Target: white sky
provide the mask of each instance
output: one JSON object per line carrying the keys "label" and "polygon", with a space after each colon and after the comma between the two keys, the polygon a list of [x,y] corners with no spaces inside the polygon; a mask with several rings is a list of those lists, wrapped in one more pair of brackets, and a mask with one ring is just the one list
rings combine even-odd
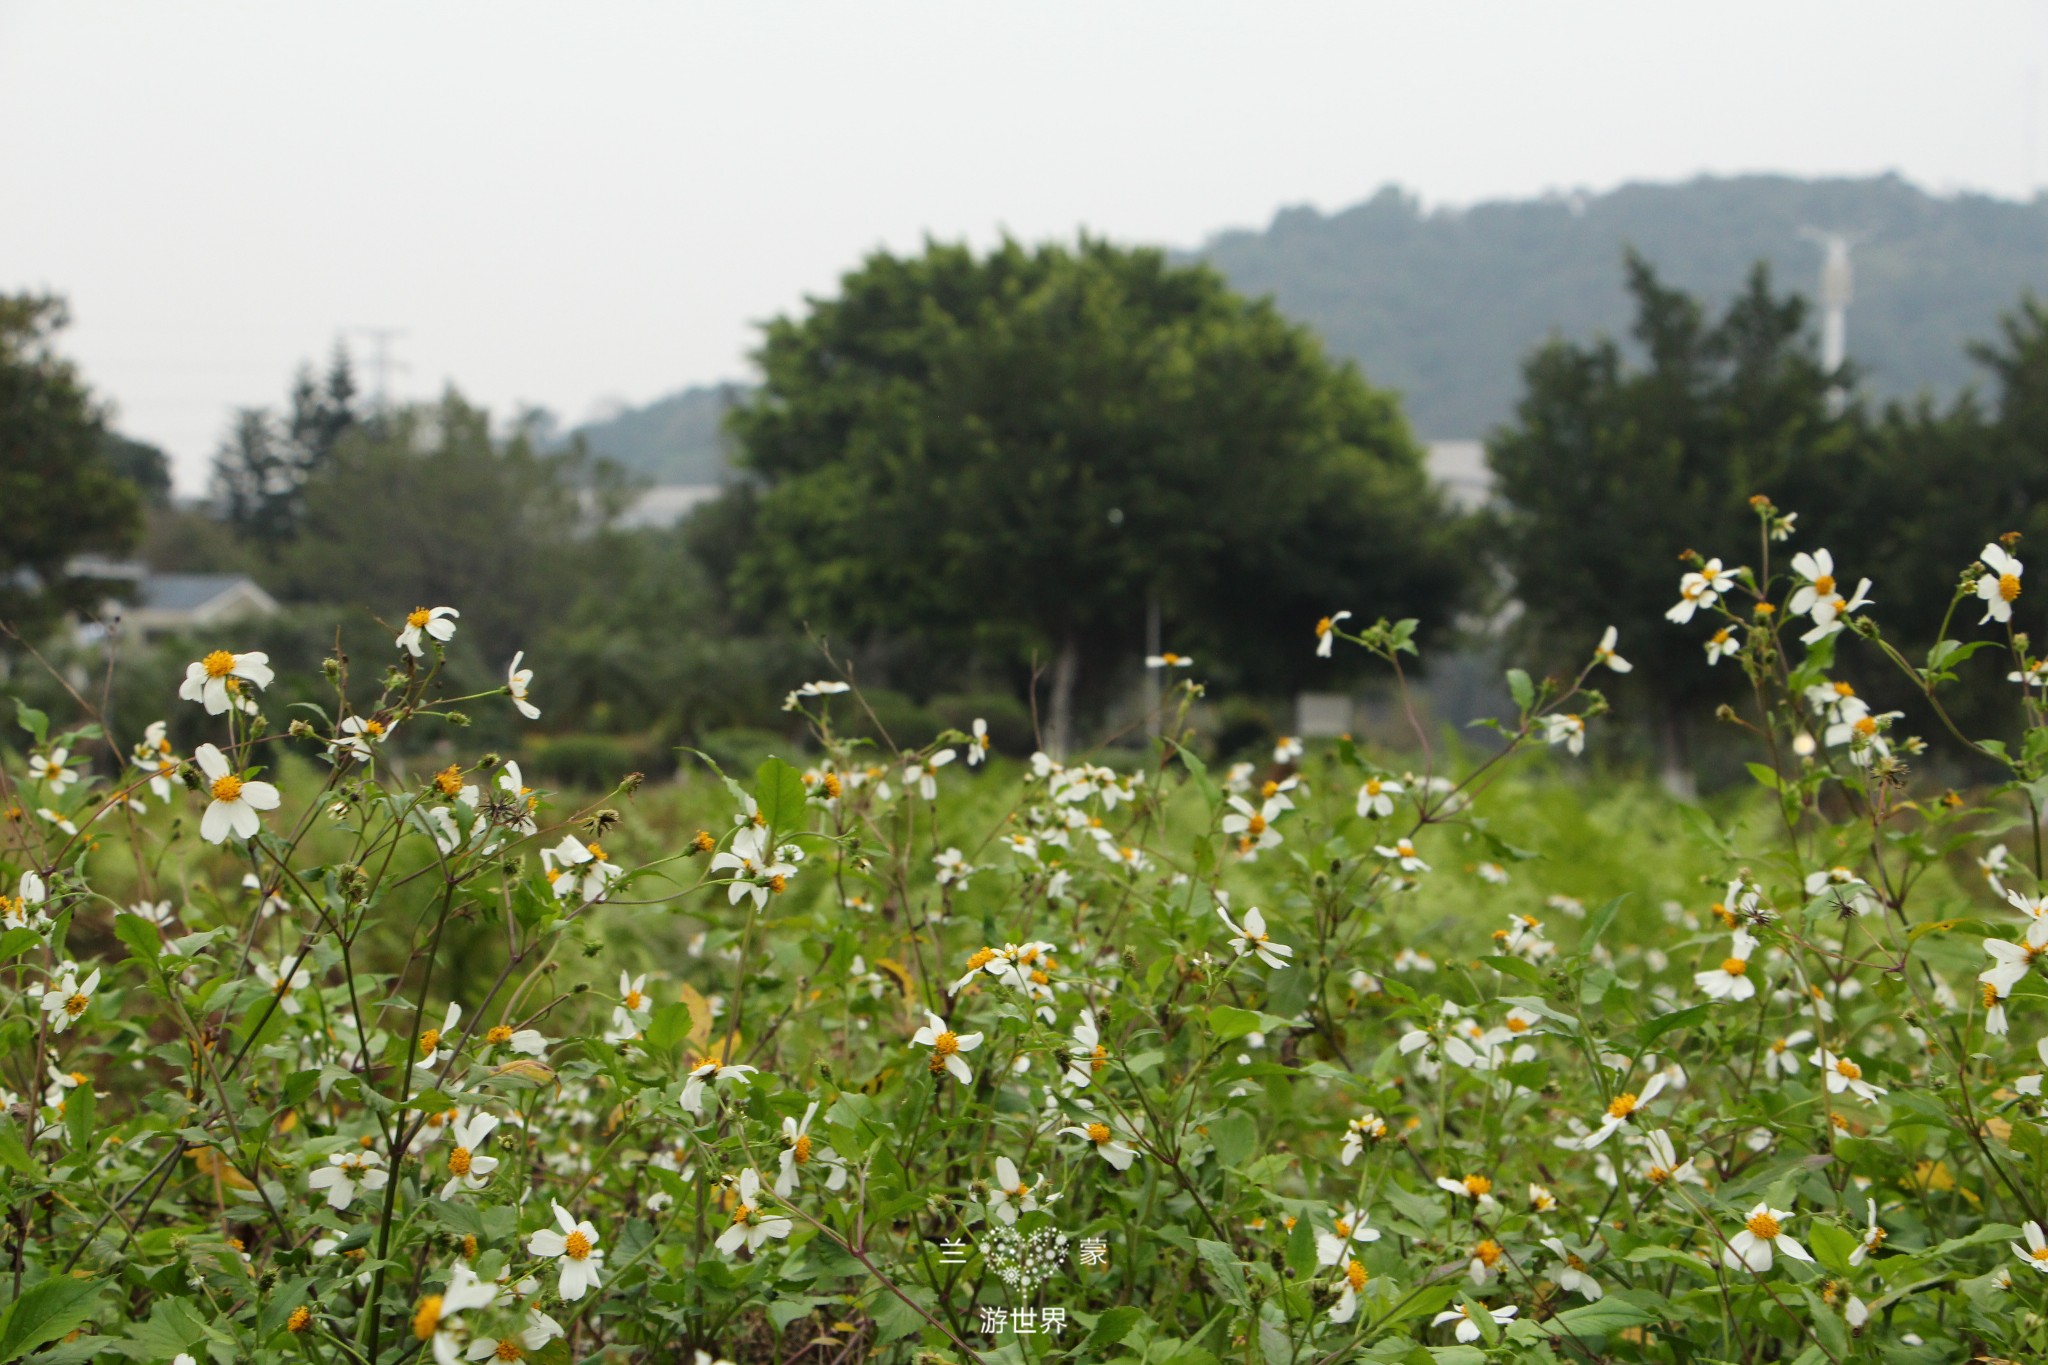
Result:
{"label": "white sky", "polygon": [[924,233],[986,242],[1004,228],[1030,240],[1086,228],[1118,238],[1191,246],[1222,227],[1263,225],[1281,205],[1347,206],[1392,180],[1439,204],[1747,170],[1856,175],[1895,169],[1931,189],[2030,194],[2048,168],[2048,6],[2040,0],[1904,3],[1244,3],[1024,0],[1013,3],[204,3],[0,0],[0,288],[49,288],[70,296],[76,323],[67,343],[133,434],[171,449],[185,490],[197,491],[231,406],[278,403],[300,359],[323,359],[343,327],[404,327],[397,396],[429,396],[450,380],[500,412],[534,401],[574,421],[607,396],[641,402],[690,383],[745,375],[753,322],[801,304],[872,247],[915,248]]}

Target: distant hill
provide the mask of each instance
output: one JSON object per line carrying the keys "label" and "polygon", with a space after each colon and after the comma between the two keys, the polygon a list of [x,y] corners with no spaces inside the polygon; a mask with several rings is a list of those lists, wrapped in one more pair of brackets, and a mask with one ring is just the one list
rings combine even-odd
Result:
{"label": "distant hill", "polygon": [[[1264,231],[1228,231],[1183,258],[1207,259],[1245,293],[1273,295],[1284,312],[1318,329],[1333,353],[1356,359],[1374,383],[1399,390],[1419,437],[1438,441],[1479,439],[1512,415],[1523,357],[1549,335],[1625,334],[1630,317],[1621,282],[1622,250],[1632,244],[1656,264],[1667,281],[1718,303],[1734,292],[1758,258],[1771,262],[1779,288],[1814,294],[1821,250],[1799,234],[1807,226],[1864,234],[1854,253],[1856,296],[1849,315],[1849,351],[1876,396],[1950,393],[1976,378],[1963,347],[1994,335],[1998,317],[2030,288],[2048,297],[2048,197],[2025,204],[1978,195],[1934,196],[1895,176],[1813,181],[1781,176],[1748,176],[1625,186],[1608,193],[1489,203],[1461,210],[1426,210],[1395,186],[1334,215],[1303,207],[1281,211]],[[715,483],[724,466],[718,421],[744,386],[693,387],[580,429],[594,449],[663,484]]]}
{"label": "distant hill", "polygon": [[614,417],[577,428],[595,454],[606,456],[660,486],[718,483],[726,464],[720,425],[726,407],[744,391],[736,385],[690,387],[638,408],[628,408]]}
{"label": "distant hill", "polygon": [[2048,296],[2048,197],[2025,204],[1975,195],[1937,198],[1896,177],[1810,181],[1774,175],[1625,186],[1606,194],[1484,204],[1462,210],[1423,211],[1413,197],[1391,186],[1364,203],[1327,216],[1311,208],[1284,209],[1265,230],[1220,233],[1194,254],[1215,264],[1242,292],[1273,295],[1284,312],[1317,328],[1334,354],[1357,359],[1373,382],[1400,390],[1411,420],[1423,438],[1478,438],[1510,416],[1520,388],[1519,363],[1549,333],[1624,335],[1630,320],[1620,274],[1624,245],[1633,245],[1657,265],[1665,280],[1718,303],[1738,288],[1753,260],[1769,260],[1778,286],[1812,296],[1817,286],[1821,250],[1799,235],[1805,225],[1866,235],[1854,254],[1856,292],[1848,323],[1849,354],[1880,397],[1951,391],[1976,378],[1963,346],[1993,336],[1998,317],[2030,289]]}

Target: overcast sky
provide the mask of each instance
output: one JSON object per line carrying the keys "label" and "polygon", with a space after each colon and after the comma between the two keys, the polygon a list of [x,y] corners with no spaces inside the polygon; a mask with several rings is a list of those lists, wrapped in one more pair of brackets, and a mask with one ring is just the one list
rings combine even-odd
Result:
{"label": "overcast sky", "polygon": [[63,292],[76,316],[68,344],[131,433],[172,450],[183,488],[196,492],[232,406],[277,402],[300,359],[323,358],[344,328],[399,327],[397,396],[428,396],[450,381],[499,411],[538,402],[575,421],[605,399],[647,400],[687,384],[745,375],[753,324],[824,290],[865,251],[940,238],[1061,237],[1083,227],[1124,240],[1194,246],[1218,228],[1261,225],[1287,204],[1340,209],[1395,181],[1436,205],[1746,170],[1855,176],[1895,169],[1928,188],[2030,196],[2048,169],[2048,4],[2033,0],[1941,4],[1627,3],[992,3],[193,3],[0,0],[0,286]]}

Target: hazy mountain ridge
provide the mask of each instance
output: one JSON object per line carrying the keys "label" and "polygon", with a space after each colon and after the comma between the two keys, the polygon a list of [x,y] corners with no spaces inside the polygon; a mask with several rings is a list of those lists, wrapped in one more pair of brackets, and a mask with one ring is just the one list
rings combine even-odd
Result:
{"label": "hazy mountain ridge", "polygon": [[1629,319],[1619,264],[1630,244],[1654,262],[1667,281],[1716,301],[1734,292],[1755,259],[1769,260],[1779,283],[1811,296],[1817,285],[1821,249],[1799,235],[1804,226],[1866,234],[1854,255],[1857,293],[1849,314],[1849,353],[1879,397],[1950,391],[1975,378],[1963,347],[1994,334],[1998,317],[2027,291],[2048,292],[2048,198],[2024,203],[1978,195],[1934,196],[1895,176],[1828,180],[1750,176],[1624,186],[1606,194],[1486,203],[1462,210],[1423,211],[1414,197],[1392,186],[1351,208],[1327,216],[1309,208],[1283,209],[1265,230],[1221,232],[1192,255],[1212,262],[1243,292],[1273,295],[1285,313],[1317,327],[1334,353],[1358,360],[1374,382],[1398,389],[1420,436],[1434,438],[1478,437],[1509,416],[1520,389],[1519,362],[1549,334],[1624,333]]}
{"label": "hazy mountain ridge", "polygon": [[[1799,235],[1806,226],[1865,234],[1854,254],[1856,294],[1849,316],[1849,353],[1878,397],[1907,397],[1926,389],[1945,395],[1976,379],[1964,346],[1994,336],[1998,318],[2029,289],[2048,295],[2048,197],[2027,204],[1979,195],[1937,196],[1894,176],[1820,180],[1763,175],[1623,186],[1608,193],[1486,203],[1460,210],[1424,210],[1414,196],[1392,185],[1352,207],[1327,215],[1311,208],[1282,209],[1264,230],[1226,230],[1183,258],[1209,260],[1245,293],[1273,295],[1284,312],[1318,329],[1332,353],[1357,360],[1374,383],[1398,389],[1417,434],[1427,439],[1478,438],[1509,417],[1520,390],[1520,364],[1548,335],[1624,334],[1631,314],[1622,288],[1621,253],[1631,244],[1655,263],[1667,281],[1717,302],[1737,290],[1755,260],[1769,260],[1779,284],[1811,297],[1817,285],[1821,248]],[[579,429],[593,449],[662,484],[716,483],[726,463],[719,421],[745,385],[694,386]]]}

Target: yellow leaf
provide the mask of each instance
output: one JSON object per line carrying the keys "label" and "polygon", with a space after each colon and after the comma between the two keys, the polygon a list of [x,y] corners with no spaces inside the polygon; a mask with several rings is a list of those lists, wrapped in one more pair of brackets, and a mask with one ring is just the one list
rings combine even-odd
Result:
{"label": "yellow leaf", "polygon": [[187,1157],[194,1162],[201,1173],[232,1188],[250,1192],[257,1187],[225,1160],[215,1147],[196,1147],[187,1153]]}
{"label": "yellow leaf", "polygon": [[875,963],[875,967],[890,976],[896,983],[903,998],[907,1000],[911,997],[913,988],[910,973],[901,963],[889,958],[878,958]]}
{"label": "yellow leaf", "polygon": [[553,1069],[534,1058],[517,1058],[493,1068],[493,1074],[515,1076],[538,1085],[552,1084],[556,1074]]}
{"label": "yellow leaf", "polygon": [[685,982],[680,987],[680,999],[688,1007],[692,1022],[687,1041],[698,1051],[703,1051],[708,1044],[713,1022],[712,1009],[707,999],[689,983]]}

